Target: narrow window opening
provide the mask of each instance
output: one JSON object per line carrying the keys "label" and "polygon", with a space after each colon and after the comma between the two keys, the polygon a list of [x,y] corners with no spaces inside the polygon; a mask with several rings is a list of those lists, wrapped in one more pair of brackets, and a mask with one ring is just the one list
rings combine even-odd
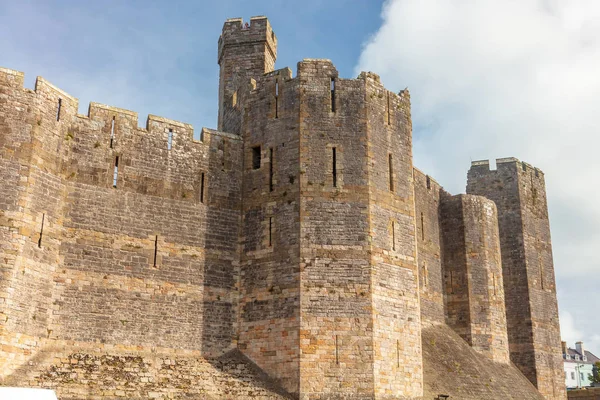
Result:
{"label": "narrow window opening", "polygon": [[154,254],[153,267],[156,267],[157,265],[157,259],[158,241],[158,235],[155,236],[154,250]]}
{"label": "narrow window opening", "polygon": [[333,186],[336,187],[337,187],[337,160],[336,147],[333,147],[332,150],[332,168]]}
{"label": "narrow window opening", "polygon": [[205,173],[203,172],[201,173],[200,192],[200,202],[203,203],[204,203],[204,197],[205,179]]}
{"label": "narrow window opening", "polygon": [[423,265],[423,283],[426,288],[428,285],[428,271],[427,266],[424,262]]}
{"label": "narrow window opening", "polygon": [[268,239],[269,247],[273,246],[272,245],[272,235],[273,221],[273,217],[269,217],[269,235]]}
{"label": "narrow window opening", "polygon": [[426,185],[427,189],[431,189],[431,180],[428,174],[426,177]]}
{"label": "narrow window opening", "polygon": [[453,294],[453,272],[451,271],[449,272],[450,278],[449,293],[452,294]]}
{"label": "narrow window opening", "polygon": [[38,242],[38,247],[40,248],[42,247],[42,243],[43,231],[45,219],[45,213],[42,214],[42,219],[40,231]]}
{"label": "narrow window opening", "polygon": [[172,129],[169,129],[168,136],[168,150],[170,150],[172,149],[173,131]]}
{"label": "narrow window opening", "polygon": [[277,120],[278,116],[278,103],[279,89],[279,85],[278,80],[276,80],[275,85],[275,117]]}
{"label": "narrow window opening", "polygon": [[400,351],[399,340],[397,340],[397,367],[400,367]]}
{"label": "narrow window opening", "polygon": [[396,244],[395,233],[395,223],[393,220],[391,225],[392,233],[392,250],[395,251],[396,249],[395,242]]}
{"label": "narrow window opening", "polygon": [[270,148],[269,151],[269,189],[272,193],[273,189],[273,185],[274,169],[274,161],[273,156],[274,158],[274,153],[273,148]]}
{"label": "narrow window opening", "polygon": [[338,335],[335,335],[335,350],[336,364],[340,365],[339,364],[339,354],[338,339]]}
{"label": "narrow window opening", "polygon": [[540,260],[539,266],[540,276],[540,285],[542,290],[544,290],[544,272],[543,265]]}
{"label": "narrow window opening", "polygon": [[117,188],[118,172],[119,156],[116,156],[114,165],[113,184],[113,188]]}
{"label": "narrow window opening", "polygon": [[387,124],[390,125],[391,125],[391,119],[390,102],[390,95],[388,90],[387,95]]}
{"label": "narrow window opening", "polygon": [[336,111],[336,105],[335,86],[335,79],[333,78],[331,78],[330,88],[331,92],[331,111],[335,113]]}
{"label": "narrow window opening", "polygon": [[492,275],[493,292],[494,296],[498,295],[497,294],[496,281],[496,276],[494,272]]}
{"label": "narrow window opening", "polygon": [[232,107],[235,107],[237,104],[237,90],[235,91],[234,92],[232,96]]}
{"label": "narrow window opening", "polygon": [[389,172],[389,189],[392,193],[394,191],[394,187],[393,170],[393,158],[392,154],[389,154],[388,164]]}
{"label": "narrow window opening", "polygon": [[257,146],[252,148],[252,165],[253,169],[260,169],[261,165],[261,150],[260,146]]}
{"label": "narrow window opening", "polygon": [[61,112],[62,104],[62,98],[61,100],[59,97],[58,102],[56,117],[56,121],[60,121]]}
{"label": "narrow window opening", "polygon": [[421,219],[421,226],[422,240],[426,239],[425,238],[424,225],[424,216],[422,211],[420,215]]}
{"label": "narrow window opening", "polygon": [[110,146],[111,150],[113,147],[115,136],[115,130],[114,132],[115,126],[115,117],[113,116],[111,124],[110,144],[109,148]]}

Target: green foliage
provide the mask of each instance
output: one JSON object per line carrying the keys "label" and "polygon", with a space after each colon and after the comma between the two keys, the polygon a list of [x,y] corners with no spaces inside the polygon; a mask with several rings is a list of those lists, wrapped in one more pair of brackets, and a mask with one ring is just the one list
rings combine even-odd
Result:
{"label": "green foliage", "polygon": [[599,361],[595,363],[595,366],[593,371],[594,373],[588,375],[588,379],[593,383],[600,383],[600,373],[599,375],[600,367],[600,361]]}

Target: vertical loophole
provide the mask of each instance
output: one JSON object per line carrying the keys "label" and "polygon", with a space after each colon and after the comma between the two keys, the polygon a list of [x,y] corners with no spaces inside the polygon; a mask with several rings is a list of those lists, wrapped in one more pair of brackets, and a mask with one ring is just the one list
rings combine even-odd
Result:
{"label": "vertical loophole", "polygon": [[41,226],[40,231],[38,242],[38,247],[40,248],[42,247],[42,243],[43,231],[45,219],[45,213],[43,213],[42,218]]}
{"label": "vertical loophole", "polygon": [[332,147],[332,170],[333,186],[336,187],[337,187],[337,156],[336,147]]}
{"label": "vertical loophole", "polygon": [[394,191],[394,187],[393,170],[393,158],[392,154],[389,154],[388,164],[389,174],[389,189],[392,193]]}
{"label": "vertical loophole", "polygon": [[427,189],[430,189],[431,187],[431,180],[428,174],[426,177],[426,185]]}
{"label": "vertical loophole", "polygon": [[268,237],[269,235],[268,239],[269,247],[273,246],[272,245],[272,239],[273,221],[273,217],[269,217],[269,225],[268,230],[269,228]]}
{"label": "vertical loophole", "polygon": [[397,340],[397,367],[400,367],[400,351],[399,340]]}
{"label": "vertical loophole", "polygon": [[171,150],[172,148],[173,134],[173,130],[171,129],[169,129],[168,136],[168,150]]}
{"label": "vertical loophole", "polygon": [[543,265],[541,261],[541,259],[539,263],[540,281],[540,285],[542,290],[544,290],[544,272]]}
{"label": "vertical loophole", "polygon": [[338,335],[335,335],[335,352],[336,364],[340,365],[339,364],[339,352],[338,339]]}
{"label": "vertical loophole", "polygon": [[331,110],[332,112],[336,112],[336,104],[335,85],[335,78],[331,78],[330,86],[331,96]]}
{"label": "vertical loophole", "polygon": [[117,188],[118,172],[119,156],[116,156],[114,165],[113,184],[113,188]]}
{"label": "vertical loophole", "polygon": [[279,85],[278,80],[276,80],[275,85],[275,117],[277,120],[278,116],[278,105],[279,89]]}
{"label": "vertical loophole", "polygon": [[157,265],[157,260],[158,242],[158,235],[155,236],[154,249],[154,254],[153,267],[156,267]]}
{"label": "vertical loophole", "polygon": [[112,150],[113,146],[115,137],[115,116],[113,116],[111,123],[111,127],[110,142],[110,146],[109,146]]}
{"label": "vertical loophole", "polygon": [[56,121],[60,121],[61,112],[62,106],[62,99],[59,98],[58,101],[56,117]]}
{"label": "vertical loophole", "polygon": [[493,292],[494,296],[498,295],[497,294],[496,287],[496,276],[494,272],[492,275]]}
{"label": "vertical loophole", "polygon": [[421,222],[421,226],[422,240],[426,239],[425,238],[424,223],[424,216],[422,211],[420,215]]}
{"label": "vertical loophole", "polygon": [[428,271],[427,266],[424,262],[423,265],[423,283],[425,287],[428,285]]}
{"label": "vertical loophole", "polygon": [[261,146],[257,146],[252,148],[252,165],[253,169],[260,169],[261,163]]}
{"label": "vertical loophole", "polygon": [[453,273],[451,270],[449,273],[450,282],[449,283],[449,293],[452,294],[453,294]]}
{"label": "vertical loophole", "polygon": [[204,203],[204,197],[205,179],[205,173],[203,172],[201,173],[200,192],[200,202],[203,203]]}
{"label": "vertical loophole", "polygon": [[269,191],[273,192],[273,186],[274,168],[274,161],[273,156],[274,158],[274,153],[273,148],[270,148],[269,151]]}
{"label": "vertical loophole", "polygon": [[395,251],[396,249],[395,242],[396,244],[395,233],[395,223],[396,222],[392,221],[392,227],[391,225],[392,231],[392,250]]}

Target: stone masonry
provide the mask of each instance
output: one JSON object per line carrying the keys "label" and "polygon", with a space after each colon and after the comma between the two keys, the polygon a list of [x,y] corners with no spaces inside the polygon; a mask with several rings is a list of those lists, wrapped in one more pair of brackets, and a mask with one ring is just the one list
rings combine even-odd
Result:
{"label": "stone masonry", "polygon": [[0,69],[0,384],[55,388],[61,399],[163,398],[168,399],[432,399],[442,393],[454,399],[564,399],[557,304],[543,172],[515,159],[498,159],[498,170],[490,170],[487,161],[472,162],[466,194],[451,196],[435,180],[413,167],[410,94],[387,91],[376,74],[364,71],[355,79],[343,79],[329,60],[305,59],[298,63],[296,77],[289,68],[275,70],[277,39],[266,17],[252,17],[247,25],[240,19],[227,19],[217,45],[220,68],[218,130],[203,128],[197,141],[190,125],[151,115],[142,129],[135,112],[91,102],[87,116],[78,114],[78,100],[39,77],[34,90],[24,89],[22,72]]}

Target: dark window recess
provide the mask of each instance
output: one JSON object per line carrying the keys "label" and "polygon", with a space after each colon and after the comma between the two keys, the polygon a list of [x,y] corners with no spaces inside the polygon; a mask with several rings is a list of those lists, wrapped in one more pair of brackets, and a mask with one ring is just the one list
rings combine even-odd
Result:
{"label": "dark window recess", "polygon": [[205,179],[205,172],[201,173],[200,192],[200,202],[203,203],[204,203],[204,197]]}
{"label": "dark window recess", "polygon": [[41,226],[40,231],[38,242],[38,247],[41,248],[42,246],[43,231],[45,219],[45,213],[43,213],[42,218]]}
{"label": "dark window recess", "polygon": [[260,146],[257,146],[252,148],[252,165],[253,169],[260,169],[261,165],[261,150]]}
{"label": "dark window recess", "polygon": [[118,155],[115,159],[114,167],[113,182],[113,187],[115,188],[117,187],[118,173],[118,169],[119,159]]}
{"label": "dark window recess", "polygon": [[392,227],[391,225],[392,233],[392,250],[396,251],[394,250],[396,250],[395,242],[396,244],[395,233],[395,223],[396,222],[392,221]]}
{"label": "dark window recess", "polygon": [[389,170],[389,190],[393,192],[394,190],[393,168],[393,158],[392,154],[389,154],[388,164]]}
{"label": "dark window recess", "polygon": [[268,242],[270,248],[272,245],[272,240],[273,222],[273,217],[269,217],[269,225],[268,230],[269,228],[268,235]]}
{"label": "dark window recess", "polygon": [[453,294],[453,274],[451,270],[449,273],[449,293],[452,294]]}
{"label": "dark window recess", "polygon": [[331,96],[331,110],[332,112],[336,112],[336,102],[335,83],[335,79],[333,78],[331,78],[330,86]]}
{"label": "dark window recess", "polygon": [[169,129],[168,136],[168,150],[171,150],[172,148],[173,134],[173,130],[171,129]]}
{"label": "dark window recess", "polygon": [[110,146],[111,150],[113,147],[115,136],[115,117],[113,116],[111,124],[110,144],[109,148]]}
{"label": "dark window recess", "polygon": [[274,153],[273,148],[270,148],[269,151],[269,189],[272,193],[273,189],[274,167],[274,161],[273,156],[274,158]]}
{"label": "dark window recess", "polygon": [[339,356],[338,339],[338,335],[335,335],[335,350],[336,364],[339,364]]}
{"label": "dark window recess", "polygon": [[61,112],[62,104],[62,99],[59,98],[58,101],[56,117],[56,121],[60,121]]}
{"label": "dark window recess", "polygon": [[276,79],[275,88],[275,117],[277,120],[278,116],[278,105],[279,89],[279,85],[277,80]]}
{"label": "dark window recess", "polygon": [[430,189],[431,187],[431,180],[428,174],[426,177],[426,185],[427,189]]}
{"label": "dark window recess", "polygon": [[544,290],[544,270],[543,265],[540,261],[539,265],[540,275],[540,285],[542,290]]}
{"label": "dark window recess", "polygon": [[153,267],[156,267],[157,265],[157,260],[158,242],[158,236],[155,236],[154,251]]}
{"label": "dark window recess", "polygon": [[421,227],[422,239],[423,241],[425,237],[424,226],[424,216],[422,212],[421,213],[420,215],[421,219]]}
{"label": "dark window recess", "polygon": [[336,187],[337,187],[337,160],[336,147],[333,147],[332,150],[332,170],[333,186]]}

